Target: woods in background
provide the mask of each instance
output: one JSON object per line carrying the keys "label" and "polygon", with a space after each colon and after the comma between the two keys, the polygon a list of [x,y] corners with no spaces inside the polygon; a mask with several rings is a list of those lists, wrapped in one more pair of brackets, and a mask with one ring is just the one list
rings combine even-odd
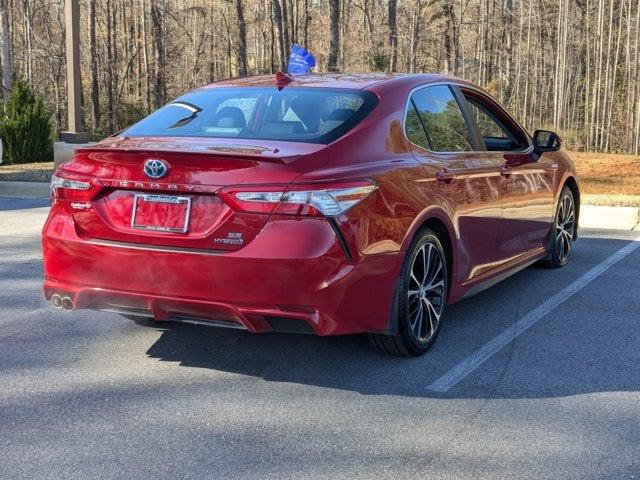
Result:
{"label": "woods in background", "polygon": [[[94,138],[102,137],[129,124],[178,95],[201,84],[235,75],[272,73],[285,67],[291,43],[298,43],[315,52],[319,70],[354,72],[378,71],[447,72],[478,83],[500,99],[528,128],[548,127],[559,131],[571,148],[640,154],[640,0],[159,0],[81,0],[81,50],[85,120]],[[0,52],[4,86],[8,86],[10,73],[24,79],[48,100],[57,128],[64,128],[66,115],[65,68],[63,0],[0,0]]]}

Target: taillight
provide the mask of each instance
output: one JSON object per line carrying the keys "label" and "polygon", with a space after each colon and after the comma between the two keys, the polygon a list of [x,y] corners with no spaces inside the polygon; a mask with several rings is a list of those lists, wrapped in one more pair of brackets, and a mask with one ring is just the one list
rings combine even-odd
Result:
{"label": "taillight", "polygon": [[342,186],[338,188],[298,189],[298,187],[288,191],[284,194],[276,210],[276,213],[291,214],[307,214],[311,215],[319,213],[326,216],[336,216],[343,213],[370,195],[377,187],[369,182],[356,185]]}
{"label": "taillight", "polygon": [[288,188],[283,186],[268,186],[227,189],[220,194],[232,208],[245,212],[260,213],[271,213],[297,215],[315,215],[336,216],[343,213],[370,195],[378,187],[370,182],[351,182],[342,184],[292,186]]}
{"label": "taillight", "polygon": [[57,175],[53,175],[51,181],[50,190],[52,198],[57,199],[82,200],[90,200],[101,187],[93,185],[90,182],[67,178]]}
{"label": "taillight", "polygon": [[[278,203],[284,194],[286,187],[282,185],[277,186],[266,186],[254,187],[230,188],[222,190],[219,195],[233,210],[244,212],[270,214],[274,211]],[[265,189],[272,189],[268,191]]]}

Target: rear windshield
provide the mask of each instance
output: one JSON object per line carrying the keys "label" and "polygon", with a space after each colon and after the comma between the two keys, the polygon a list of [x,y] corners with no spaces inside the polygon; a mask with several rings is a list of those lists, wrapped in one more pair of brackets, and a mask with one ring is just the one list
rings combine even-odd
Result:
{"label": "rear windshield", "polygon": [[370,113],[377,103],[376,97],[369,92],[359,90],[289,87],[279,91],[274,87],[259,88],[212,88],[189,93],[168,104],[123,132],[123,136],[174,136],[278,140],[315,143],[328,143],[345,134]]}

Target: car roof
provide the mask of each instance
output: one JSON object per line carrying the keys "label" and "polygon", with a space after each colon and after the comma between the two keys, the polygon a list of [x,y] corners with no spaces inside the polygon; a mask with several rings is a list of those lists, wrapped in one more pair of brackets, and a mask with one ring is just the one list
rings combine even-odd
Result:
{"label": "car roof", "polygon": [[[417,74],[395,73],[391,74],[381,73],[312,73],[314,74],[292,75],[294,81],[289,85],[294,86],[355,89],[365,89],[374,85],[396,83],[420,85],[426,83],[444,81],[469,84],[468,82],[455,77],[439,74]],[[274,86],[275,75],[260,75],[258,76],[239,77],[221,80],[205,85],[199,89],[229,87],[251,87]]]}

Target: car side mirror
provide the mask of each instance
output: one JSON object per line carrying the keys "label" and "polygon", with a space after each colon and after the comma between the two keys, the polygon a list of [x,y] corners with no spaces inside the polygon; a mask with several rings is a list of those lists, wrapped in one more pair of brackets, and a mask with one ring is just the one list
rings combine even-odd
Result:
{"label": "car side mirror", "polygon": [[545,130],[535,130],[533,137],[534,148],[537,153],[541,154],[545,152],[549,152],[558,151],[561,147],[562,141],[559,135],[551,131]]}

